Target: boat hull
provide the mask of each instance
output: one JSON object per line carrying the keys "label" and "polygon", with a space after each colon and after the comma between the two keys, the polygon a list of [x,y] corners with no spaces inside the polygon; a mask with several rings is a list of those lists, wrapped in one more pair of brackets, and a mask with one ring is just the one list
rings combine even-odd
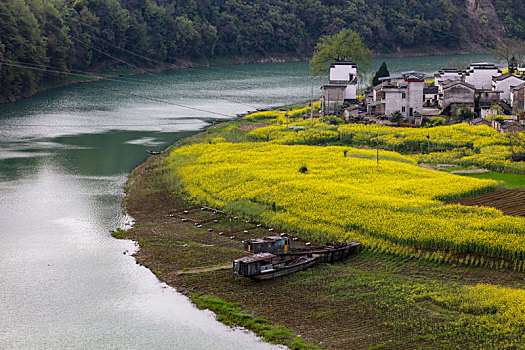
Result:
{"label": "boat hull", "polygon": [[310,267],[316,263],[317,263],[317,259],[313,258],[305,258],[306,260],[299,264],[287,267],[283,267],[273,271],[255,275],[247,276],[251,278],[257,280],[267,280],[293,273],[303,270]]}

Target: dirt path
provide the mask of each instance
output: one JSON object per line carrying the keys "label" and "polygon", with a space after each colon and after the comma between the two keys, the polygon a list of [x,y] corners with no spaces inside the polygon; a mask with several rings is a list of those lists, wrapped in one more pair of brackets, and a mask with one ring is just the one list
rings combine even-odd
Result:
{"label": "dirt path", "polygon": [[188,274],[192,274],[208,272],[223,270],[231,270],[232,268],[232,263],[231,262],[225,264],[199,268],[190,268],[183,270],[176,271],[178,275]]}

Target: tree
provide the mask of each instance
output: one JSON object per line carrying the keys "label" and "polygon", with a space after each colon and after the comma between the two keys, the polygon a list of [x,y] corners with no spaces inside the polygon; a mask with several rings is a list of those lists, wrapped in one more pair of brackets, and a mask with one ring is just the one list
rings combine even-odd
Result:
{"label": "tree", "polygon": [[516,56],[521,57],[521,50],[523,50],[523,45],[517,40],[509,38],[505,38],[499,42],[496,48],[492,52],[493,56],[497,59],[501,61],[505,61],[510,68],[513,64],[513,57],[517,62]]}
{"label": "tree", "polygon": [[451,118],[453,122],[461,122],[465,120],[473,119],[477,117],[477,114],[471,110],[472,109],[465,105],[463,105],[459,107],[455,105],[452,110],[452,113]]}
{"label": "tree", "polygon": [[389,118],[389,121],[396,123],[397,123],[403,120],[404,117],[403,117],[402,113],[398,110],[397,110],[393,112]]}
{"label": "tree", "polygon": [[310,61],[310,70],[313,75],[328,74],[330,65],[336,61],[353,61],[357,64],[359,69],[358,74],[361,78],[365,75],[369,68],[369,62],[372,56],[371,52],[362,41],[359,35],[355,32],[349,29],[343,29],[337,34],[330,36],[326,36],[322,37],[317,45],[316,45],[312,59]]}
{"label": "tree", "polygon": [[386,62],[383,62],[380,67],[379,69],[375,74],[373,78],[372,85],[375,86],[379,84],[380,84],[379,78],[391,76],[387,68]]}
{"label": "tree", "polygon": [[515,132],[511,132],[504,135],[507,137],[511,145],[512,159],[515,161],[525,161],[525,133]]}
{"label": "tree", "polygon": [[491,116],[495,116],[503,114],[503,109],[500,105],[496,104],[495,104],[490,107],[489,111],[491,115]]}

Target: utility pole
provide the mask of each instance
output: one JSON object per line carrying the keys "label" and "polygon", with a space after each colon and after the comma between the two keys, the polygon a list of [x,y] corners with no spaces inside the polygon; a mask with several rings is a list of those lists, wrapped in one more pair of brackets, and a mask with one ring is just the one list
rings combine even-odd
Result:
{"label": "utility pole", "polygon": [[430,136],[429,134],[426,136],[427,138],[428,143],[427,150],[428,155],[430,152]]}
{"label": "utility pole", "polygon": [[379,143],[377,139],[376,140],[376,163],[379,164],[379,146],[378,148]]}
{"label": "utility pole", "polygon": [[311,123],[313,123],[313,99],[314,83],[314,78],[312,75],[312,79],[311,94],[311,103],[310,105],[311,109],[310,111]]}
{"label": "utility pole", "polygon": [[286,126],[288,129],[288,119],[289,115],[288,117],[288,112],[285,112],[286,120]]}

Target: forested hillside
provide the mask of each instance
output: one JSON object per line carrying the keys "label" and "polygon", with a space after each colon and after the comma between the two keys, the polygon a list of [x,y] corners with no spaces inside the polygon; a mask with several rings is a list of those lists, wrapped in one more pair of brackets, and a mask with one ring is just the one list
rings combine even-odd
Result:
{"label": "forested hillside", "polygon": [[368,47],[378,53],[408,52],[425,48],[444,48],[450,51],[464,51],[493,47],[497,38],[504,36],[525,39],[525,14],[522,10],[522,0],[351,0],[344,1],[326,0],[179,0],[0,0],[0,62],[1,66],[0,103],[33,94],[42,83],[64,75],[66,71],[99,71],[116,64],[134,67],[158,67],[163,62],[170,64],[180,60],[195,61],[218,57],[228,58],[282,56],[304,57],[310,55],[320,36],[335,33],[345,27],[358,31]]}

